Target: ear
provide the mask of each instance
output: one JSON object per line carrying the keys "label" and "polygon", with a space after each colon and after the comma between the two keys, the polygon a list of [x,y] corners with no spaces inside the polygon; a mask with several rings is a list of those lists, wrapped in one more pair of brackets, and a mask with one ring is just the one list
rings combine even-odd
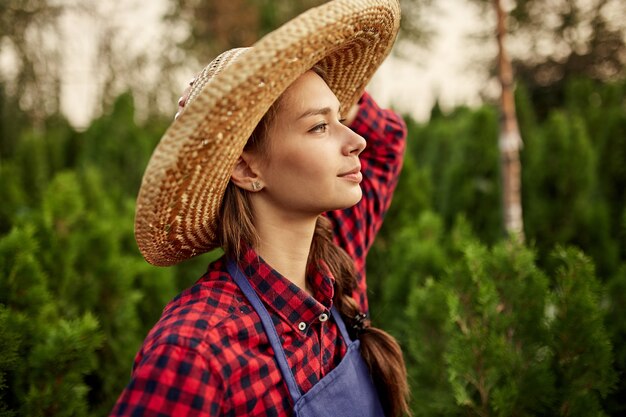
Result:
{"label": "ear", "polygon": [[239,187],[246,190],[255,192],[260,190],[262,188],[262,184],[257,167],[257,162],[253,154],[244,151],[237,161],[234,167],[231,175],[231,179],[234,184]]}

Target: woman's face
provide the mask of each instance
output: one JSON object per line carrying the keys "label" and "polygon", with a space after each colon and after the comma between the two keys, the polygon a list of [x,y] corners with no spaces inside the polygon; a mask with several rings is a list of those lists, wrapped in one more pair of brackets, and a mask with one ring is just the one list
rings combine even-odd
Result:
{"label": "woman's face", "polygon": [[339,111],[339,102],[322,78],[312,71],[308,71],[293,83],[283,94],[274,119],[268,130],[266,152],[259,152],[260,161],[258,169],[264,189],[254,197],[262,198],[264,203],[286,213],[316,216],[326,211],[350,207],[358,202],[362,196],[360,185],[362,178],[358,156],[366,146],[365,140],[342,123]]}

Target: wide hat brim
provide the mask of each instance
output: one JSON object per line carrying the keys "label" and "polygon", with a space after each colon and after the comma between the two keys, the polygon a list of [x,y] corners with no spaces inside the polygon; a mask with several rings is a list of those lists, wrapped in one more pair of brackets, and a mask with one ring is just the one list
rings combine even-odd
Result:
{"label": "wide hat brim", "polygon": [[300,76],[317,64],[325,71],[327,83],[340,102],[342,111],[346,111],[357,101],[376,70],[391,50],[399,27],[400,11],[398,0],[336,0],[309,10],[262,38],[230,65],[210,80],[167,130],[154,151],[144,174],[137,201],[135,219],[135,235],[140,251],[148,262],[161,266],[173,265],[219,246],[216,235],[220,205],[234,165],[255,127],[274,101]]}

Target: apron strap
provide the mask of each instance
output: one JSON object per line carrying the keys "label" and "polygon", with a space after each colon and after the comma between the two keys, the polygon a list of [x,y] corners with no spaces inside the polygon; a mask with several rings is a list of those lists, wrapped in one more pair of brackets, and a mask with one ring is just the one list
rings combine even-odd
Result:
{"label": "apron strap", "polygon": [[347,346],[351,345],[353,342],[350,337],[347,330],[346,326],[341,316],[341,315],[334,305],[331,308],[331,313],[334,318],[334,319]]}
{"label": "apron strap", "polygon": [[242,272],[235,260],[229,259],[227,265],[228,270],[231,275],[246,297],[250,302],[261,319],[265,332],[274,351],[279,368],[287,385],[294,403],[295,404],[302,395],[291,370],[288,364],[287,359],[275,327],[267,311],[262,302]]}

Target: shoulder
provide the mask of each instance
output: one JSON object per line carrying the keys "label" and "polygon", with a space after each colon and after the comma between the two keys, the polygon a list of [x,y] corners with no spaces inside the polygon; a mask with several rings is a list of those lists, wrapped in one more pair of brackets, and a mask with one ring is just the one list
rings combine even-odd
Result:
{"label": "shoulder", "polygon": [[201,277],[193,286],[185,290],[175,297],[165,308],[161,317],[149,333],[145,340],[141,352],[147,353],[157,346],[165,344],[195,350],[204,355],[216,350],[216,346],[224,337],[228,338],[237,332],[236,323],[240,315],[248,312],[247,301],[224,267],[224,262],[221,258],[210,265],[206,274]]}

